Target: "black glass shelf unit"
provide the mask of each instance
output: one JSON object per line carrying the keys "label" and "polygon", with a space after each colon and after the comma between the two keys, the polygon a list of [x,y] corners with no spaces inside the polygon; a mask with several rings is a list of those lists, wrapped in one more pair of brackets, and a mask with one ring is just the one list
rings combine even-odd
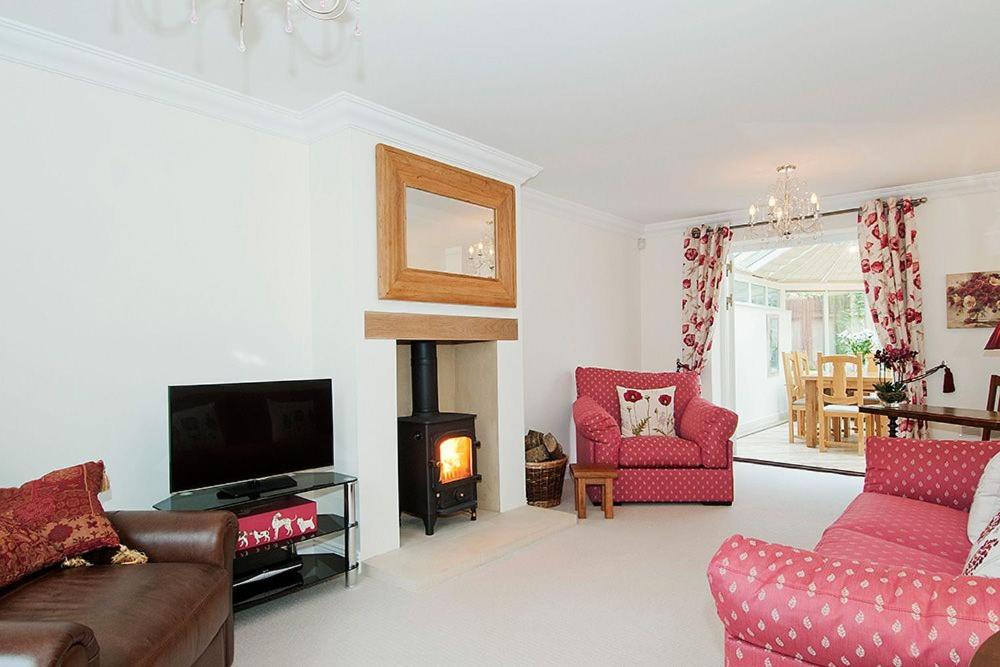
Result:
{"label": "black glass shelf unit", "polygon": [[272,578],[235,587],[233,593],[234,611],[240,611],[296,592],[334,578],[351,571],[346,558],[334,553],[300,554],[301,569],[276,576]]}
{"label": "black glass shelf unit", "polygon": [[[342,487],[343,512],[317,514],[317,529],[313,533],[239,550],[234,555],[234,610],[239,611],[345,574],[345,586],[352,587],[358,571],[357,538],[359,526],[356,516],[356,477],[328,471],[294,473],[289,475],[295,482],[294,486],[261,492],[251,497],[219,497],[220,486],[177,493],[155,504],[153,508],[163,511],[230,511],[239,515],[251,513],[255,507],[288,497]],[[338,538],[342,536],[343,555],[329,552],[298,553],[298,544],[321,538]]]}
{"label": "black glass shelf unit", "polygon": [[244,509],[255,504],[262,504],[269,501],[298,494],[352,484],[357,481],[355,477],[334,472],[299,472],[287,475],[297,482],[295,486],[264,492],[251,497],[244,496],[235,498],[219,497],[218,492],[221,487],[211,487],[176,493],[153,505],[155,509],[163,511],[199,511]]}

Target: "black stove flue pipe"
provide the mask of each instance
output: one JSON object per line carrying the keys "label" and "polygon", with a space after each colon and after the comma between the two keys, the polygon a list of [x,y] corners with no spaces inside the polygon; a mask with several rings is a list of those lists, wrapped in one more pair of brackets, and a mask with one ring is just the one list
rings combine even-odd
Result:
{"label": "black stove flue pipe", "polygon": [[436,341],[412,341],[411,346],[411,361],[412,403],[413,414],[433,414],[439,412]]}

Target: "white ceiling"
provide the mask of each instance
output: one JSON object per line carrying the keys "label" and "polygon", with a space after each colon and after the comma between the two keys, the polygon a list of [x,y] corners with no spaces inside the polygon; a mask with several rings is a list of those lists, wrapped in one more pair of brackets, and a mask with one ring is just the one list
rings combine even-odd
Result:
{"label": "white ceiling", "polygon": [[545,171],[529,185],[545,192],[645,223],[742,208],[768,191],[775,165],[793,160],[813,189],[828,195],[1000,170],[1000,42],[995,35],[1000,13],[997,0],[838,0],[717,0],[631,0],[625,3],[585,0],[362,0],[362,39],[351,37],[352,20],[330,24],[299,17],[294,36],[284,34],[282,0],[249,0],[248,53],[236,51],[236,0],[199,0],[203,20],[195,26],[186,21],[190,0],[0,0],[0,15],[301,111],[343,89],[542,165]]}

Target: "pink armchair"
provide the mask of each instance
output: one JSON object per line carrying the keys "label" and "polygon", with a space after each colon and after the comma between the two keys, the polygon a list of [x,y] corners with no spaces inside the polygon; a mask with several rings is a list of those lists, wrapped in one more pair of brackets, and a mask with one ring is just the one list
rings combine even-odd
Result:
{"label": "pink armchair", "polygon": [[[577,436],[576,445],[577,461],[581,463],[602,463],[615,465],[620,471],[614,489],[614,502],[701,502],[707,504],[731,504],[733,499],[732,437],[737,423],[737,415],[700,397],[699,377],[693,373],[651,373],[581,367],[576,370],[577,399],[572,407]],[[620,414],[616,386],[645,389],[675,386],[674,407],[677,436],[655,436],[622,438],[620,434]],[[599,491],[591,490],[591,498],[596,501]]]}
{"label": "pink armchair", "polygon": [[826,530],[813,550],[785,546],[739,535],[728,537],[713,558],[708,569],[709,586],[725,633],[726,665],[772,665],[968,665],[986,640],[1000,629],[1000,580],[960,574],[971,547],[967,537],[968,510],[986,463],[1000,450],[1000,441],[987,442],[914,440],[874,437],[867,439],[865,489]]}

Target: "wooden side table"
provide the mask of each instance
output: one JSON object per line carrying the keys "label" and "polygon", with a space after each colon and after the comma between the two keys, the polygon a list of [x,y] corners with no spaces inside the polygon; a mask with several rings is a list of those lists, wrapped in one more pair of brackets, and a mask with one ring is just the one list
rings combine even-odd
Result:
{"label": "wooden side table", "polygon": [[601,485],[603,489],[602,502],[602,508],[606,519],[613,519],[614,514],[613,505],[613,482],[618,476],[618,471],[612,464],[572,464],[570,468],[571,474],[575,482],[575,499],[577,514],[580,519],[586,518],[586,486]]}

